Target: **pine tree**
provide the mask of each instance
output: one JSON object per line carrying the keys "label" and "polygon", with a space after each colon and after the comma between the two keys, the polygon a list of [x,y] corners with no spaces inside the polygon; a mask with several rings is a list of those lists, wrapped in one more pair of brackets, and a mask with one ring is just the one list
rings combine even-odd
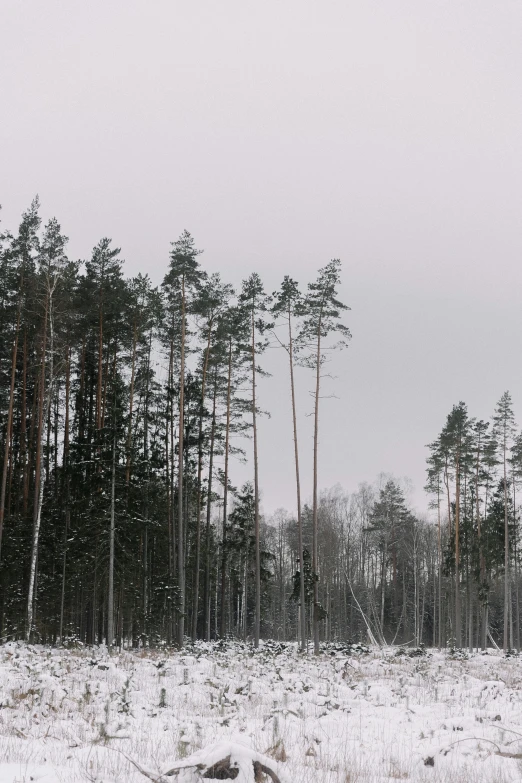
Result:
{"label": "pine tree", "polygon": [[[243,415],[250,412],[250,408],[238,394],[238,390],[246,380],[246,365],[251,361],[250,346],[245,339],[245,333],[248,337],[250,324],[248,313],[242,307],[228,307],[219,319],[213,355],[216,371],[219,367],[224,366],[223,380],[222,378],[225,423],[223,436],[224,464],[221,480],[223,489],[220,601],[220,616],[219,635],[224,638],[226,631],[226,593],[227,571],[227,541],[230,480],[230,457],[233,452],[231,438],[235,432],[244,431]],[[209,470],[209,494],[210,488],[211,473]]]}
{"label": "pine tree", "polygon": [[252,418],[253,440],[255,519],[255,602],[254,645],[258,648],[260,637],[261,615],[261,549],[260,545],[259,488],[258,442],[256,389],[257,383],[257,376],[261,371],[257,364],[257,357],[267,346],[266,340],[258,340],[258,335],[262,336],[271,325],[261,315],[267,311],[270,302],[269,298],[265,293],[261,279],[257,273],[253,273],[250,277],[243,281],[241,294],[239,301],[244,311],[249,314],[250,326],[251,349],[252,395]]}
{"label": "pine tree", "polygon": [[56,220],[52,218],[46,226],[38,259],[38,270],[41,283],[41,298],[43,311],[42,322],[40,383],[38,397],[36,451],[33,514],[33,532],[31,552],[27,606],[26,641],[30,640],[33,629],[36,571],[42,511],[45,474],[42,470],[42,464],[47,433],[50,408],[56,381],[55,368],[55,339],[56,299],[60,282],[65,272],[67,264],[65,249],[68,239],[62,235],[60,226]]}
{"label": "pine tree", "polygon": [[[347,346],[347,340],[351,337],[349,329],[341,322],[341,312],[350,309],[337,298],[337,290],[340,284],[341,263],[339,259],[335,259],[320,270],[316,282],[308,284],[308,290],[304,304],[306,315],[299,337],[302,350],[306,351],[304,362],[315,371],[314,412],[313,485],[313,531],[312,564],[314,574],[318,573],[317,515],[318,511],[318,457],[319,409],[321,370],[326,360],[326,352]],[[314,654],[319,655],[319,621],[318,617],[320,608],[318,589],[318,581],[314,586]],[[339,334],[342,338],[334,344],[327,344],[327,338],[333,334]]]}
{"label": "pine tree", "polygon": [[195,248],[194,240],[188,231],[184,231],[177,241],[172,243],[169,270],[162,285],[170,305],[176,307],[179,312],[180,335],[179,378],[179,410],[178,433],[179,442],[178,453],[178,532],[178,562],[179,614],[177,640],[180,647],[184,645],[186,603],[185,598],[185,567],[184,560],[185,536],[183,495],[184,483],[184,422],[185,404],[184,400],[186,343],[187,333],[187,315],[192,309],[194,300],[203,280],[203,273],[196,257],[202,252]]}
{"label": "pine tree", "polygon": [[[220,319],[227,310],[233,291],[231,286],[222,282],[219,274],[213,274],[203,282],[194,304],[194,312],[199,322],[200,334],[204,347],[201,360],[200,381],[201,387],[199,413],[198,440],[197,492],[196,513],[196,534],[191,636],[195,641],[198,631],[200,568],[202,496],[202,486],[204,435],[203,428],[207,390],[207,381],[212,360],[212,348],[215,341]],[[216,367],[213,399],[212,428],[211,436],[213,443],[215,438],[215,428],[217,385],[217,369]],[[207,547],[209,535],[207,531]]]}
{"label": "pine tree", "polygon": [[504,515],[504,613],[503,636],[503,646],[505,651],[513,647],[513,639],[510,633],[510,605],[511,601],[510,576],[509,518],[508,507],[508,478],[507,473],[508,453],[513,441],[515,430],[515,422],[510,393],[506,391],[499,400],[493,416],[493,434],[500,452],[503,469]]}
{"label": "pine tree", "polygon": [[427,482],[424,489],[433,499],[430,504],[431,508],[435,507],[437,512],[437,599],[437,642],[439,649],[443,646],[443,612],[442,589],[442,530],[441,519],[442,489],[444,470],[444,460],[440,446],[440,439],[427,446],[430,450],[430,455],[427,459]]}
{"label": "pine tree", "polygon": [[[510,463],[512,472],[513,500],[513,505],[515,512],[517,507],[516,498],[516,494],[522,478],[522,433],[519,433],[515,438],[512,446]],[[517,636],[517,648],[520,653],[521,647],[520,607],[519,572],[519,549],[516,545],[514,552],[516,613],[517,622],[516,626]],[[518,543],[518,527],[517,534],[514,541]],[[517,518],[515,515],[515,527],[517,524]]]}
{"label": "pine tree", "polygon": [[303,536],[301,510],[301,491],[297,424],[296,403],[294,376],[294,320],[304,315],[304,306],[297,282],[286,275],[278,292],[274,292],[273,299],[272,314],[277,318],[284,319],[288,331],[287,342],[279,341],[288,353],[293,431],[296,485],[298,543],[298,556],[300,567],[300,624],[301,650],[306,652],[306,606],[305,595],[306,591],[303,546]]}
{"label": "pine tree", "polygon": [[[462,645],[461,588],[461,508],[463,475],[470,456],[470,422],[465,403],[461,402],[452,408],[440,436],[441,451],[444,461],[444,480],[446,485],[448,502],[448,518],[450,527],[453,517],[454,525],[453,543],[454,585],[454,614],[455,626],[454,630],[455,644],[459,649]],[[455,485],[453,510],[450,500],[450,483],[453,477]]]}

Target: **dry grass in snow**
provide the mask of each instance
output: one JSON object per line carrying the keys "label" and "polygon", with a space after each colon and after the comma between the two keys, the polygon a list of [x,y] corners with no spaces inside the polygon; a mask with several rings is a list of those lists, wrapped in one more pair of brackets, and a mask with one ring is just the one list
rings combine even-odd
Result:
{"label": "dry grass in snow", "polygon": [[242,745],[271,759],[282,783],[395,783],[402,780],[417,783],[505,783],[522,780],[522,659],[492,653],[458,657],[435,651],[413,656],[393,648],[366,652],[356,647],[332,646],[318,658],[301,656],[294,645],[263,644],[258,652],[239,644],[200,644],[180,652],[125,652],[109,656],[105,650],[60,650],[11,644],[0,647],[0,783],[77,783],[94,780],[98,783],[143,783],[147,780],[129,760],[133,760],[153,777],[171,770],[178,760],[215,743]]}

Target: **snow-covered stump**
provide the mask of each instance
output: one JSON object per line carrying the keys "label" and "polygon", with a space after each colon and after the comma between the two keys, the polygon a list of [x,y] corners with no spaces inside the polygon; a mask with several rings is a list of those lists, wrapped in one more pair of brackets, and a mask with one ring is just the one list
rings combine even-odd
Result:
{"label": "snow-covered stump", "polygon": [[174,778],[177,783],[198,783],[203,780],[233,780],[237,783],[263,783],[270,780],[274,783],[282,783],[273,768],[274,762],[270,759],[238,743],[219,743],[198,751],[190,756],[177,762],[157,779],[159,783],[166,782]]}

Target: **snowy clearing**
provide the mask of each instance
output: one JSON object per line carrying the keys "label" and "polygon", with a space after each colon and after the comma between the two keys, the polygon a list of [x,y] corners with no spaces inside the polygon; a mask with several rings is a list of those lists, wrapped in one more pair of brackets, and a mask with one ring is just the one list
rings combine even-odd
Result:
{"label": "snowy clearing", "polygon": [[[61,650],[10,643],[0,648],[0,783],[70,783],[81,781],[142,783],[148,779],[127,759],[132,759],[152,777],[164,774],[164,780],[193,781],[201,778],[190,767],[178,777],[166,776],[180,760],[220,742],[215,761],[222,747],[232,748],[241,763],[241,746],[250,749],[246,759],[268,757],[282,783],[388,783],[402,780],[462,783],[499,783],[522,780],[522,659],[492,652],[454,657],[447,652],[430,651],[425,655],[390,648],[365,652],[363,648],[331,645],[318,659],[301,657],[295,646],[264,642],[258,652],[240,644],[199,644],[180,652],[123,652],[109,657],[105,649]],[[253,772],[240,773],[235,780],[254,780]]]}

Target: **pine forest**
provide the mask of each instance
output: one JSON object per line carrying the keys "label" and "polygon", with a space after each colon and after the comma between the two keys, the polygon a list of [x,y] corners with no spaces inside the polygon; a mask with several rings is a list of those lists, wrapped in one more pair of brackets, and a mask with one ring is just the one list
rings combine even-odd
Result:
{"label": "pine forest", "polygon": [[[478,649],[493,645],[508,650],[521,649],[519,491],[522,481],[522,442],[508,391],[492,403],[490,420],[476,419],[463,401],[456,403],[426,449],[426,486],[431,510],[421,517],[410,509],[407,484],[386,473],[348,492],[319,485],[321,410],[332,403],[320,393],[325,361],[349,360],[349,305],[339,299],[341,260],[324,258],[314,280],[297,282],[285,275],[277,292],[267,291],[259,274],[247,271],[236,290],[216,273],[207,274],[196,239],[185,231],[165,251],[164,279],[156,288],[147,275],[126,276],[120,251],[110,238],[101,239],[84,262],[68,258],[68,240],[55,218],[42,225],[36,198],[12,231],[3,228],[0,245],[0,638],[66,645],[106,643],[110,647],[183,646],[196,639],[294,640],[317,653],[323,640]],[[266,517],[262,512],[263,468],[257,453],[266,415],[257,382],[265,375],[264,356],[268,346],[285,352],[288,438],[294,442],[295,507]],[[306,392],[294,382],[295,367],[306,368],[313,391],[313,443],[302,443],[295,399]],[[306,459],[314,465],[312,485],[300,483],[300,467]],[[234,471],[241,460],[248,463],[251,479],[238,485]]]}

